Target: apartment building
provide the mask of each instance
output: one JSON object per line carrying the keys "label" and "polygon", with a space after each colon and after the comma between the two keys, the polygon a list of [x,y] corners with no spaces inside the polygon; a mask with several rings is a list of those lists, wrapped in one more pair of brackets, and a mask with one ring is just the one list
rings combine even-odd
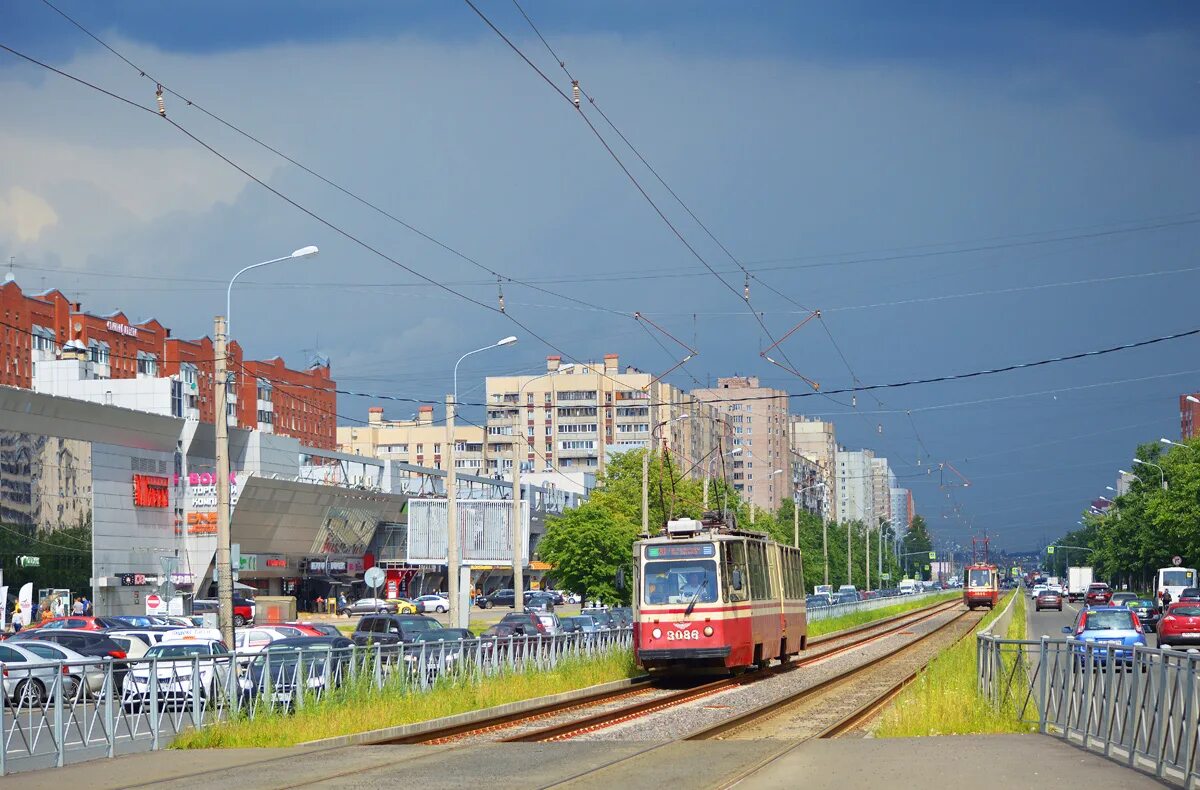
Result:
{"label": "apartment building", "polygon": [[[173,337],[171,331],[155,318],[133,321],[122,310],[95,316],[57,289],[27,295],[10,274],[0,288],[0,309],[4,310],[0,371],[0,384],[71,398],[118,405],[208,423],[215,421],[213,341],[207,337],[189,341]],[[335,441],[336,386],[327,360],[318,359],[302,370],[290,369],[278,357],[264,361],[244,361],[241,346],[231,339],[227,352],[229,373],[227,419],[229,426],[293,436],[309,447],[332,450]]]}
{"label": "apartment building", "polygon": [[[435,420],[433,405],[422,405],[412,420],[385,420],[383,407],[369,407],[367,426],[337,426],[338,449],[342,452],[444,470],[443,458],[447,432],[444,418]],[[483,465],[483,428],[455,422],[455,469],[462,473],[480,476]]]}
{"label": "apartment building", "polygon": [[874,452],[868,449],[850,451],[839,447],[835,456],[836,463],[837,509],[839,522],[860,521],[864,523],[870,523],[873,513],[874,503],[871,462],[874,458]]}
{"label": "apartment building", "polygon": [[872,528],[876,528],[885,521],[890,521],[892,516],[891,501],[891,490],[896,484],[896,478],[890,468],[886,458],[876,457],[871,460],[872,519],[869,523]]}
{"label": "apartment building", "polygon": [[912,521],[914,514],[914,502],[910,489],[893,487],[890,491],[892,523],[897,536],[901,536],[906,532]]}
{"label": "apartment building", "polygon": [[601,363],[563,364],[560,356],[548,356],[546,373],[522,376],[490,376],[486,380],[488,450],[487,473],[506,473],[511,467],[515,440],[518,455],[529,471],[603,472],[609,455],[648,446],[655,426],[665,423],[655,435],[686,469],[696,465],[691,475],[702,477],[706,464],[703,459],[714,457],[718,446],[729,433],[719,414],[703,403],[698,403],[677,388],[629,365],[622,371],[618,354],[606,354]]}
{"label": "apartment building", "polygon": [[701,402],[710,403],[717,412],[725,415],[732,433],[731,445],[742,449],[742,453],[732,459],[732,483],[746,501],[754,503],[758,508],[773,512],[777,511],[784,497],[792,496],[793,488],[789,433],[789,403],[786,391],[761,386],[757,377],[735,377],[718,378],[716,388],[701,388],[692,390],[691,395]]}
{"label": "apartment building", "polygon": [[789,422],[791,451],[794,457],[798,456],[816,467],[816,473],[810,485],[824,482],[824,488],[803,494],[801,498],[820,497],[823,518],[834,522],[838,521],[837,504],[837,477],[834,472],[837,447],[834,423],[794,415]]}

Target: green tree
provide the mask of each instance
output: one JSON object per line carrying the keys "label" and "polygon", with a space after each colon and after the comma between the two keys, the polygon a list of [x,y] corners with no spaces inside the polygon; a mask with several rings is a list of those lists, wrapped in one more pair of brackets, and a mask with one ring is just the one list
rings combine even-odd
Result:
{"label": "green tree", "polygon": [[626,519],[613,516],[595,504],[587,503],[580,507],[569,510],[549,522],[547,531],[538,544],[538,552],[541,558],[555,567],[554,575],[566,588],[585,596],[585,600],[598,600],[611,605],[627,604],[630,599],[629,585],[619,590],[616,581],[619,568],[623,568],[627,580],[632,581],[632,547],[640,528]]}

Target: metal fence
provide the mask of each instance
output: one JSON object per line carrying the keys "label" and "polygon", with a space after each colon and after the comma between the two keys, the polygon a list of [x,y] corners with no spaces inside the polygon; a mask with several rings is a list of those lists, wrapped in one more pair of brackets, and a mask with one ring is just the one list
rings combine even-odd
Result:
{"label": "metal fence", "polygon": [[977,637],[977,666],[980,692],[1003,714],[1015,716],[1048,733],[1165,780],[1193,787],[1200,785],[1200,740],[1200,654],[1171,650],[1076,641],[1071,639],[1007,640],[980,633]]}
{"label": "metal fence", "polygon": [[817,607],[809,606],[806,611],[808,621],[812,622],[834,618],[860,611],[867,611],[899,604],[908,601],[929,599],[939,596],[946,596],[949,591],[939,590],[907,595],[896,595],[885,597],[880,597],[854,602],[843,603]]}
{"label": "metal fence", "polygon": [[441,685],[472,683],[503,673],[551,669],[567,658],[583,658],[632,647],[631,628],[588,634],[495,638],[385,646],[296,649],[173,658],[5,663],[3,670],[3,713],[0,752],[0,777],[9,771],[58,766],[73,762],[166,747],[182,732],[240,718],[291,714],[328,696],[364,695],[364,699],[386,691],[422,689],[436,694]]}

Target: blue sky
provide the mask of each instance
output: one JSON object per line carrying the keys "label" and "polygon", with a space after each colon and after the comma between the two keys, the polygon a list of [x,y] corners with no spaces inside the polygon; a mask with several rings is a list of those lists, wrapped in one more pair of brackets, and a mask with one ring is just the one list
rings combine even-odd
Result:
{"label": "blue sky", "polygon": [[[1200,44],[1194,3],[1158,3],[1150,14],[1122,3],[886,3],[529,3],[525,7],[580,81],[721,241],[773,288],[824,313],[824,324],[802,328],[785,346],[799,370],[829,390],[852,383],[838,347],[862,382],[895,381],[998,366],[1190,329],[1195,319]],[[477,399],[484,374],[541,367],[555,348],[583,358],[612,352],[646,370],[666,370],[674,361],[627,315],[639,310],[701,350],[672,380],[683,388],[738,371],[799,394],[804,384],[758,357],[767,340],[740,300],[719,284],[669,232],[572,111],[469,10],[457,3],[91,3],[63,0],[62,8],[172,87],[496,270],[625,314],[596,313],[514,285],[504,290],[509,311],[555,347],[526,338],[506,356],[475,356],[462,372],[463,400]],[[431,288],[252,185],[165,124],[6,56],[0,58],[0,96],[7,111],[0,146],[17,153],[0,172],[0,256],[16,258],[18,281],[75,291],[89,309],[156,316],[183,335],[202,335],[220,305],[220,281],[241,266],[316,242],[323,254],[306,267],[255,277],[235,299],[236,332],[253,354],[299,361],[313,348],[331,356],[336,378],[350,389],[430,400],[443,399],[456,355],[515,330],[510,322]],[[834,417],[842,444],[886,454],[938,534],[960,542],[986,530],[1009,548],[1031,548],[1067,530],[1142,441],[1178,436],[1177,392],[1200,389],[1197,340],[988,378],[838,398],[797,397],[795,410]],[[170,117],[298,201],[410,266],[490,305],[497,297],[489,277],[322,185],[168,96]],[[0,7],[0,42],[149,105],[154,88],[40,2],[24,0]],[[736,268],[614,139],[615,149],[703,257],[722,272]],[[510,2],[479,5],[563,90],[569,86]],[[776,338],[800,319],[796,306],[755,283],[752,300]],[[952,462],[974,485],[946,491],[928,468]],[[338,411],[362,419],[369,399],[343,398]]]}

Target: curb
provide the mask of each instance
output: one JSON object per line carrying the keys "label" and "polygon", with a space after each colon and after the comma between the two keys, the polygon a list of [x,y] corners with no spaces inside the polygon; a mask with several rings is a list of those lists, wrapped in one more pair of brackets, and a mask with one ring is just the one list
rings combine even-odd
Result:
{"label": "curb", "polygon": [[466,725],[494,717],[521,713],[547,705],[561,703],[622,689],[643,680],[648,676],[639,676],[596,685],[548,696],[542,696],[426,721],[384,728],[300,743],[296,746],[322,749],[373,744],[398,738],[411,736],[451,726]]}

